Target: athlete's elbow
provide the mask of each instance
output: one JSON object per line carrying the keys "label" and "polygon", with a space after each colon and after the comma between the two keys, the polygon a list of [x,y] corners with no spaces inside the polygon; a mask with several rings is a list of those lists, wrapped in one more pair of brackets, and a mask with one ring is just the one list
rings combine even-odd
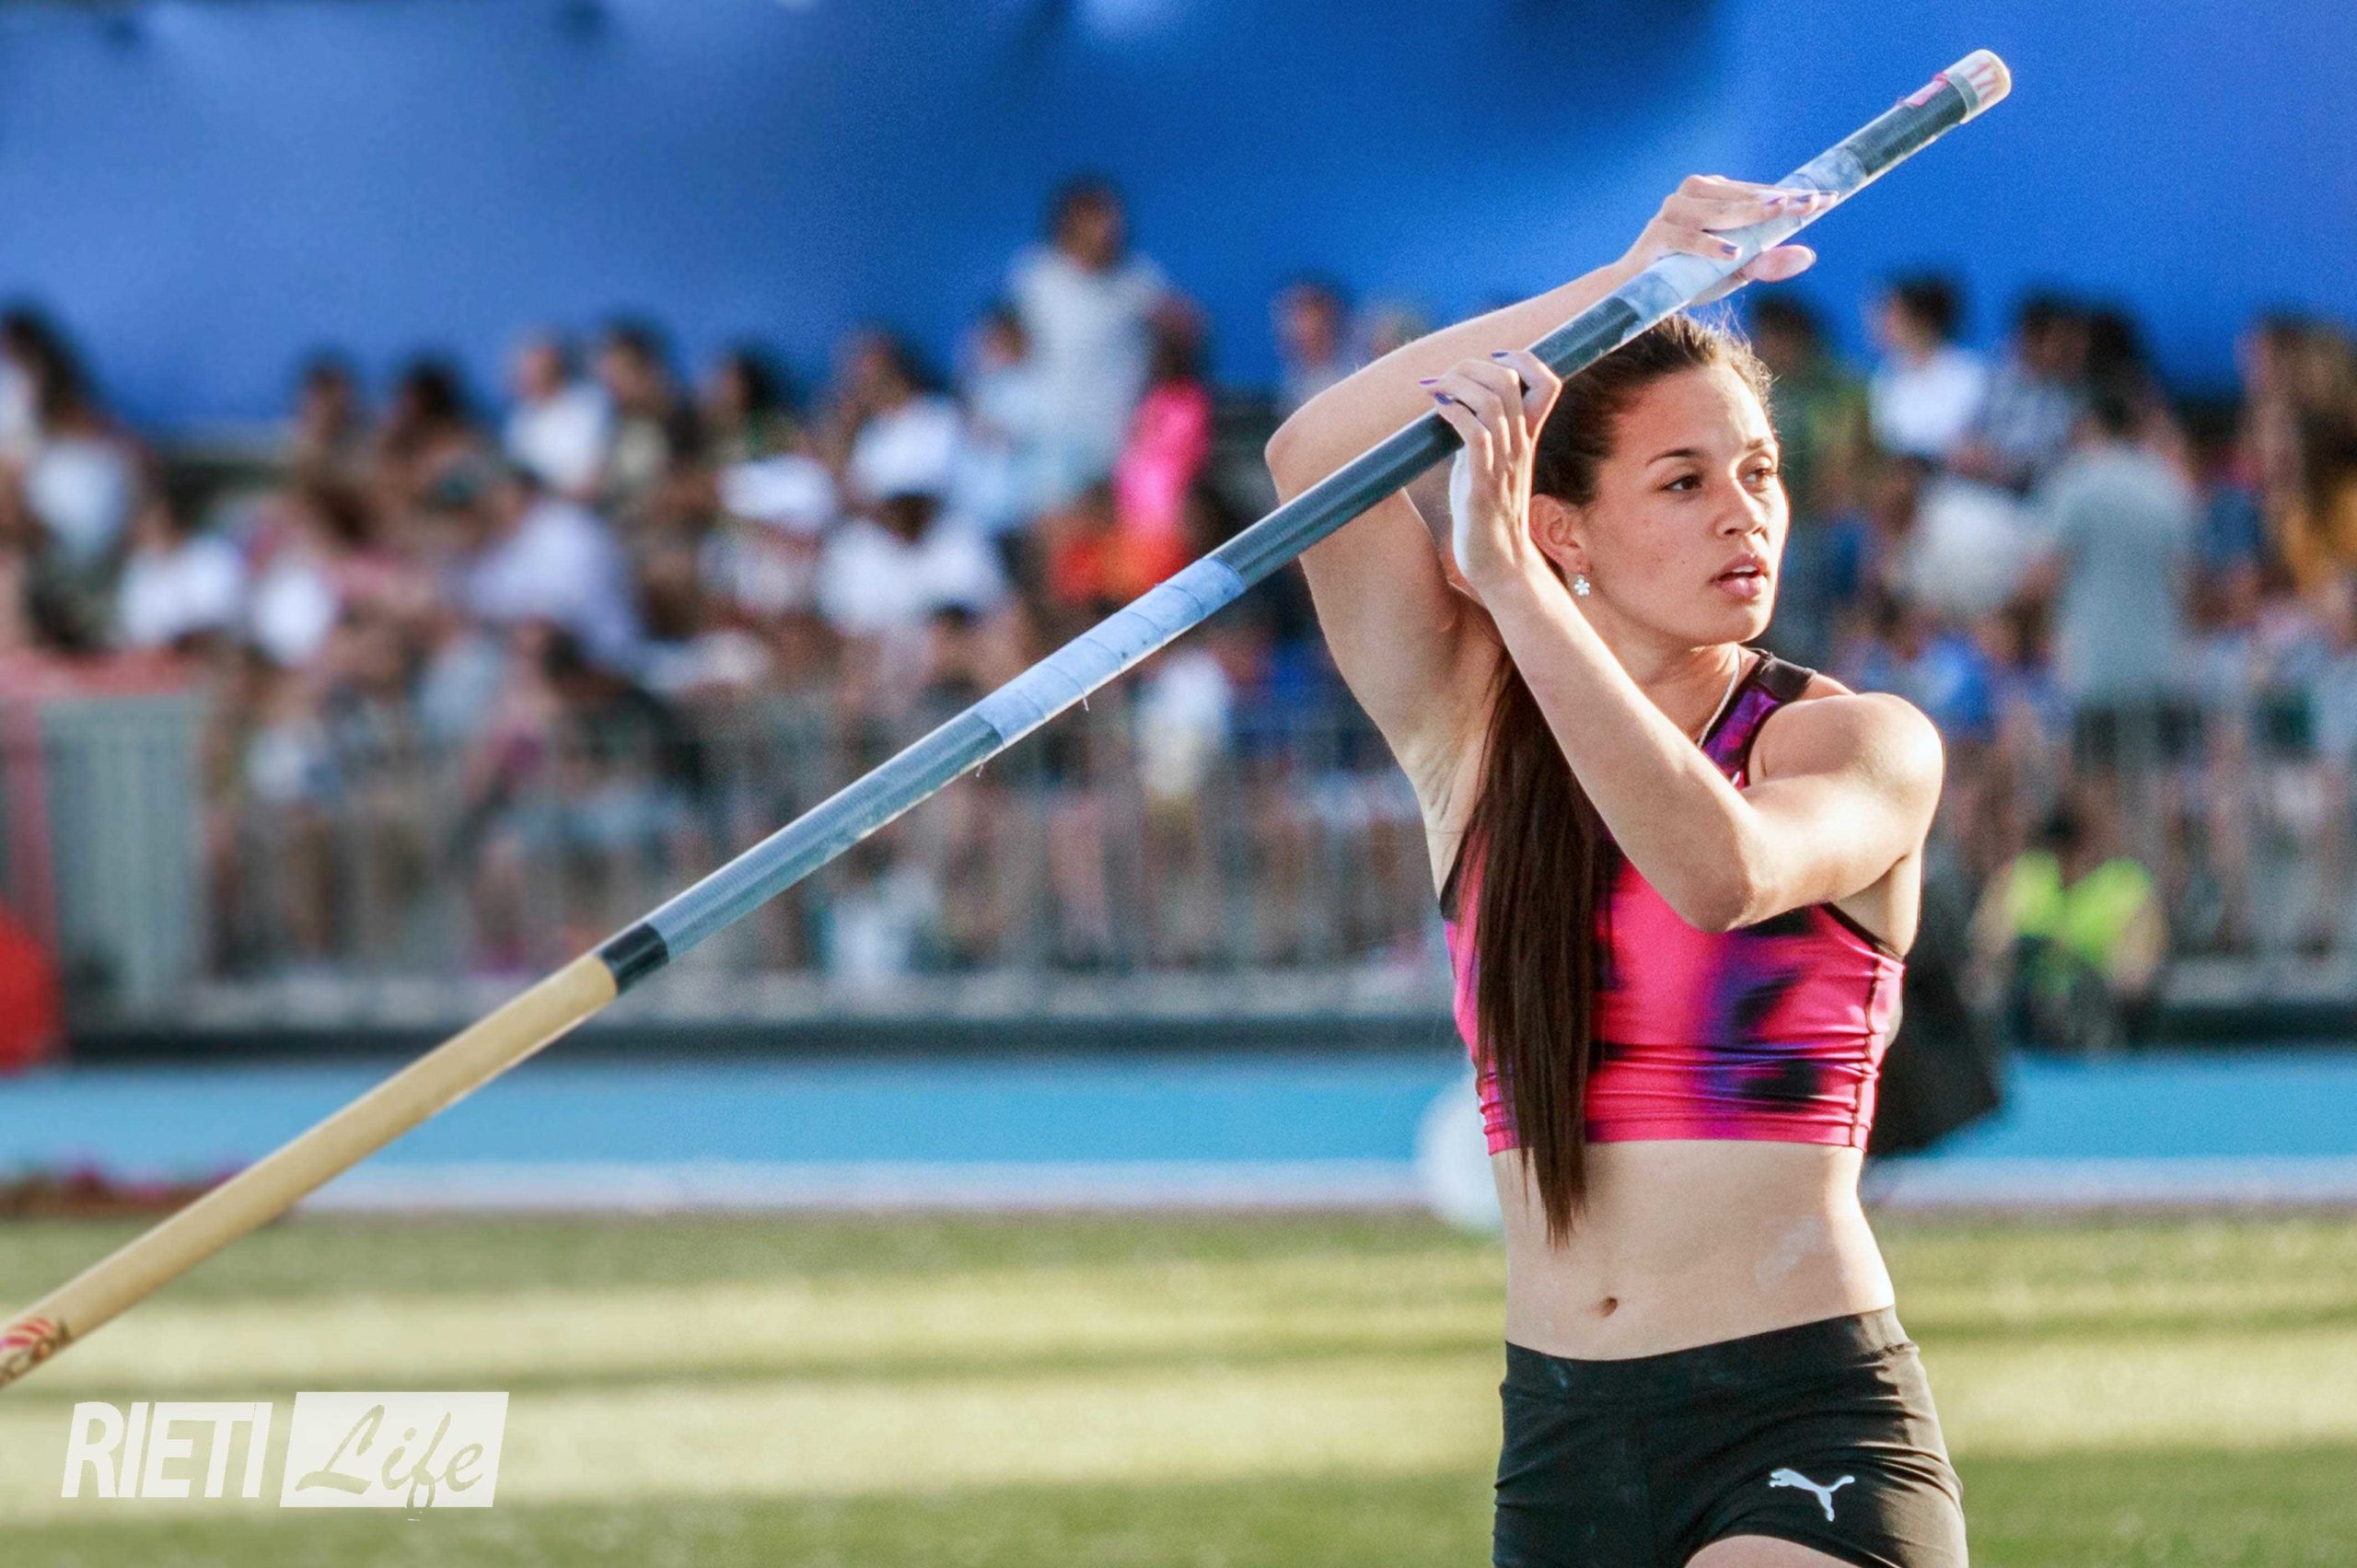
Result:
{"label": "athlete's elbow", "polygon": [[1264,446],[1264,459],[1281,496],[1287,498],[1316,484],[1341,463],[1318,438],[1315,429],[1305,426],[1302,411],[1298,411],[1273,433]]}
{"label": "athlete's elbow", "polygon": [[1740,867],[1721,867],[1693,877],[1675,891],[1664,890],[1664,898],[1684,922],[1701,931],[1716,935],[1756,923],[1761,917],[1766,891]]}
{"label": "athlete's elbow", "polygon": [[1750,923],[1747,917],[1747,903],[1718,889],[1700,890],[1680,900],[1671,900],[1672,907],[1685,923],[1701,932],[1714,934],[1729,932]]}
{"label": "athlete's elbow", "polygon": [[1264,447],[1264,459],[1273,482],[1282,495],[1289,495],[1306,487],[1308,482],[1299,477],[1303,461],[1302,442],[1296,426],[1289,420],[1278,428],[1270,437]]}

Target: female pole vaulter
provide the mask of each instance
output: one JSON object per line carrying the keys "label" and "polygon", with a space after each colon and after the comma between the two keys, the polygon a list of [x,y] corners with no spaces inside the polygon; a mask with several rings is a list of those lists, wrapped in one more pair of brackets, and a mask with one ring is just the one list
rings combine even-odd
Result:
{"label": "female pole vaulter", "polygon": [[[1684,181],[1619,261],[1554,290],[1411,343],[1324,392],[1288,419],[1267,449],[1282,494],[1295,495],[1403,423],[1436,406],[1465,444],[1452,470],[1445,552],[1404,491],[1312,546],[1302,558],[1332,656],[1418,793],[1456,978],[1456,1016],[1476,1064],[1506,1230],[1505,1379],[1493,1549],[1500,1568],[1964,1568],[1962,1502],[1923,1375],[1856,1192],[1875,1085],[1918,917],[1922,854],[1942,785],[1943,749],[1928,719],[1896,696],[1859,693],[1749,645],[1769,625],[1788,521],[1766,372],[1740,341],[1679,312],[1565,381],[1521,348],[1669,252],[1736,255],[1719,236],[1817,196],[1699,175]],[[1802,245],[1765,250],[1726,283],[1789,278],[1815,260]]]}

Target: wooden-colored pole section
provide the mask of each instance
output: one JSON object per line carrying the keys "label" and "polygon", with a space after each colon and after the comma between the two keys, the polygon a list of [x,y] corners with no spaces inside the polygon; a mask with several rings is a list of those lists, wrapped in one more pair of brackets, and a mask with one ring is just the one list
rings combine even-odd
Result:
{"label": "wooden-colored pole section", "polygon": [[304,1196],[593,1016],[617,996],[615,973],[597,953],[587,954],[544,979],[267,1156],[222,1183],[29,1307],[0,1339],[0,1387],[4,1387],[223,1248],[285,1212]]}

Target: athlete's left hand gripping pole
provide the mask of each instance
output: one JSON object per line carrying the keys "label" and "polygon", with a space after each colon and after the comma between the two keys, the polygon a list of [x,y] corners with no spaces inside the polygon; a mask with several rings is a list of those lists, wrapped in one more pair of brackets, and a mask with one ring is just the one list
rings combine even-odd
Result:
{"label": "athlete's left hand gripping pole", "polygon": [[[233,1241],[289,1209],[307,1194],[598,1012],[621,991],[807,876],[842,851],[1198,624],[1313,544],[1452,453],[1456,436],[1436,413],[1425,414],[1190,565],[601,946],[540,982],[308,1131],[213,1190],[27,1309],[0,1337],[0,1387],[8,1384]],[[1972,54],[1782,182],[1846,196],[2002,98],[2010,85],[2005,66],[1985,50]],[[1718,261],[1683,254],[1664,258],[1533,347],[1542,359],[1568,377],[1709,290],[1762,250],[1822,215],[1777,218],[1731,235],[1740,253]]]}

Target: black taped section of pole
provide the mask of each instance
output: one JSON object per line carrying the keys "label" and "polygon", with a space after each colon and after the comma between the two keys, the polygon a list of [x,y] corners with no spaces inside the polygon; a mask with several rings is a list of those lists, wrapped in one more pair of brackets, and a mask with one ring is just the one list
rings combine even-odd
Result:
{"label": "black taped section of pole", "polygon": [[613,975],[617,993],[627,991],[633,984],[667,965],[670,955],[663,936],[644,921],[616,935],[599,947],[597,954]]}

